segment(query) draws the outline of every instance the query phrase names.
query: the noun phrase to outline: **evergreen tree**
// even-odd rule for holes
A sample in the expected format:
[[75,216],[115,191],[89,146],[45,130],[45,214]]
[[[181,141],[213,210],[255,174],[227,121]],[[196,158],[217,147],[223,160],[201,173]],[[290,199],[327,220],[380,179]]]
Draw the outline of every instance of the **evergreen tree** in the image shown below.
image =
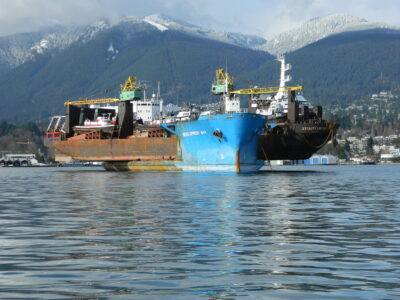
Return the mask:
[[367,144],[366,151],[367,155],[374,155],[373,144],[374,146],[374,141],[372,137],[370,136],[367,142]]

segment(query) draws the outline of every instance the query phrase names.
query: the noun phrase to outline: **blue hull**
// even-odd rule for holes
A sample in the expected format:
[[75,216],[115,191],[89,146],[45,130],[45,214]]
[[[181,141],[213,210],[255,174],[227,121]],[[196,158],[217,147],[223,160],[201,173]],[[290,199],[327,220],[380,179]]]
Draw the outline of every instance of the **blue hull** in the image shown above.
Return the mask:
[[202,116],[196,121],[179,122],[172,124],[163,124],[162,126],[169,131],[179,137],[181,151],[182,161],[175,161],[176,166],[185,171],[208,171],[217,170],[238,172],[253,171],[258,169],[262,166],[262,162],[257,163],[258,135],[266,124],[266,117],[261,115],[246,113],[231,113],[227,114]]

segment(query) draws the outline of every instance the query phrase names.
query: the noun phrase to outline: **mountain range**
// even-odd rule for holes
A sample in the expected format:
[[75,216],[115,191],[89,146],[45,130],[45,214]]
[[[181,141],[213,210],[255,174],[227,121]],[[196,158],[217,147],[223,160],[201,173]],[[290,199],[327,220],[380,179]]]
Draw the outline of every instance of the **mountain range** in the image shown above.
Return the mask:
[[154,87],[157,81],[161,81],[162,95],[169,102],[207,102],[216,101],[209,95],[210,85],[216,68],[228,68],[230,73],[235,76],[237,87],[246,87],[250,84],[265,85],[278,85],[279,67],[273,54],[286,53],[287,59],[293,66],[293,84],[298,83],[305,85],[307,95],[311,96],[314,103],[344,103],[383,89],[398,89],[400,76],[400,31],[385,24],[370,23],[362,19],[344,15],[334,15],[311,20],[299,27],[278,35],[268,41],[260,37],[229,32],[220,32],[207,29],[162,15],[153,15],[141,19],[130,17],[113,24],[105,20],[86,26],[70,28],[60,26],[31,33],[19,34],[0,38],[0,119],[16,122],[44,119],[54,114],[61,114],[63,101],[86,97],[114,97],[118,95],[118,86],[130,75],[134,75]]
[[302,24],[296,28],[280,33],[274,36],[259,48],[273,54],[282,54],[294,51],[324,38],[336,34],[345,32],[362,31],[374,29],[396,29],[384,23],[371,23],[364,19],[344,14],[335,14],[322,17],[314,18]]
[[243,47],[254,48],[260,47],[267,42],[264,38],[256,36],[230,32],[220,32],[207,29],[162,15],[152,15],[141,19],[133,17],[127,17],[122,19],[114,24],[112,24],[107,20],[102,20],[90,25],[71,28],[60,26],[45,29],[37,32],[17,34],[10,36],[0,37],[0,73],[7,71],[34,58],[38,54],[40,54],[64,50],[72,44],[78,43],[83,44],[93,39],[100,33],[105,32],[113,28],[126,27],[134,24],[138,26],[150,25],[155,28],[161,31],[171,30],[185,33],[189,35],[223,42]]

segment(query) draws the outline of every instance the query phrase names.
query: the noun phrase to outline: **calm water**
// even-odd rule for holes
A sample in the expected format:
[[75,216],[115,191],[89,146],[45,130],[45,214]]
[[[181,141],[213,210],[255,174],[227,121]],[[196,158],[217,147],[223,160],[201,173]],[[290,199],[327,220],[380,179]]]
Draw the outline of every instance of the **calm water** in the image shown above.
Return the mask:
[[187,299],[400,299],[400,166],[328,166],[324,167],[303,167],[301,171],[277,171],[246,175],[207,173],[111,173],[92,168],[79,169],[65,168],[0,168],[0,298],[34,299],[38,298]]

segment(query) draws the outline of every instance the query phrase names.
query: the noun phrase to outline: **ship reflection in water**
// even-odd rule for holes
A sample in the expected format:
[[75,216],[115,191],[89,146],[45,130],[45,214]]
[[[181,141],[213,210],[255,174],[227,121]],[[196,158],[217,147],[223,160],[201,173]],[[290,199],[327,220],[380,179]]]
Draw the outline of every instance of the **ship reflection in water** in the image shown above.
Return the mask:
[[243,298],[272,299],[398,299],[400,294],[399,247],[400,222],[398,216],[400,205],[400,173],[397,166],[327,166],[323,167],[308,167],[314,172],[268,172],[238,175],[230,173],[119,173],[90,169],[29,169],[3,168],[0,173],[1,186],[1,262],[0,290],[2,298],[95,298],[152,299],[156,298],[179,299],[207,298],[224,299]]

